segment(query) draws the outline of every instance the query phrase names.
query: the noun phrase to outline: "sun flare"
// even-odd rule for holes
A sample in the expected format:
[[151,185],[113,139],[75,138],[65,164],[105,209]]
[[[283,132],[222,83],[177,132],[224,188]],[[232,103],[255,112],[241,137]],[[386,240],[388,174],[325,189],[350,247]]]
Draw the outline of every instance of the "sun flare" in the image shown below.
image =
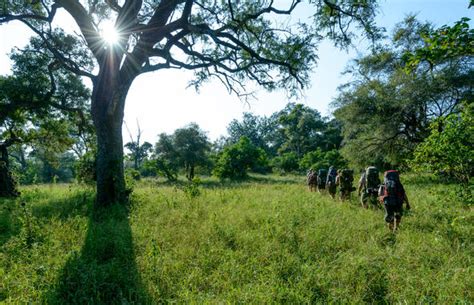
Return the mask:
[[112,45],[118,42],[119,37],[118,33],[115,28],[113,23],[109,22],[105,22],[101,27],[101,31],[100,32],[103,40],[109,44]]

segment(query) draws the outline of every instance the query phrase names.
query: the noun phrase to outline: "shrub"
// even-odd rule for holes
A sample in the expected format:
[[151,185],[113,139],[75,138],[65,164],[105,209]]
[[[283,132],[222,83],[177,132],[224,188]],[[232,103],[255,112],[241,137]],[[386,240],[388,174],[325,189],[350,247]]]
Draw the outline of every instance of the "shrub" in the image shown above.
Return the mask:
[[472,115],[472,111],[467,110],[460,115],[456,114],[452,114],[446,117],[437,119],[430,125],[431,133],[415,150],[413,164],[414,168],[418,170],[427,170],[453,177],[464,184],[468,184],[470,177],[472,177],[474,170],[474,151],[472,148],[474,145],[474,120]]
[[89,151],[80,158],[76,165],[76,178],[78,182],[88,184],[94,184],[97,178],[96,169],[96,155],[95,151]]
[[293,152],[289,152],[276,157],[272,160],[272,167],[276,169],[281,173],[288,173],[298,171],[299,167],[297,154]]
[[247,137],[241,137],[239,141],[235,144],[225,147],[223,151],[220,155],[216,164],[213,174],[220,179],[228,178],[233,179],[242,179],[247,177],[247,171],[253,168],[264,167],[268,163],[266,153],[261,149],[252,144]]
[[305,154],[299,163],[299,165],[301,170],[312,168],[316,170],[322,168],[329,168],[330,166],[334,166],[337,168],[343,168],[348,166],[347,162],[342,156],[337,149],[325,152],[318,148],[317,150]]

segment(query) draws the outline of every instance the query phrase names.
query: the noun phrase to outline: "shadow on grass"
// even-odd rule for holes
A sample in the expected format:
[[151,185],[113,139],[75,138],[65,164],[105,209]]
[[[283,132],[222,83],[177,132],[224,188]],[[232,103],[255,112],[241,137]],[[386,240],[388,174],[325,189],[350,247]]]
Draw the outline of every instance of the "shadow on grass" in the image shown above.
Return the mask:
[[18,224],[15,223],[14,218],[13,212],[15,211],[16,207],[16,199],[8,199],[0,198],[0,248],[12,237],[18,233],[20,228]]
[[93,200],[95,196],[95,191],[88,189],[84,190],[76,191],[72,193],[65,198],[50,200],[43,204],[39,205],[32,206],[32,215],[39,218],[58,218],[64,220],[71,217],[86,215],[89,214],[90,204]]
[[19,234],[23,226],[27,225],[25,222],[35,223],[44,219],[58,218],[64,220],[71,217],[88,215],[89,211],[90,205],[94,197],[94,192],[90,190],[81,190],[70,194],[66,198],[54,199],[47,199],[40,204],[31,204],[39,199],[37,198],[44,195],[37,192],[30,192],[15,199],[4,199],[0,200],[0,246],[3,246],[11,238]]
[[91,214],[85,242],[80,253],[74,253],[68,260],[63,269],[53,290],[48,294],[46,303],[52,304],[151,304],[149,297],[141,284],[141,279],[136,266],[133,245],[132,234],[129,221],[129,212],[126,206],[115,205],[107,208],[94,210]]

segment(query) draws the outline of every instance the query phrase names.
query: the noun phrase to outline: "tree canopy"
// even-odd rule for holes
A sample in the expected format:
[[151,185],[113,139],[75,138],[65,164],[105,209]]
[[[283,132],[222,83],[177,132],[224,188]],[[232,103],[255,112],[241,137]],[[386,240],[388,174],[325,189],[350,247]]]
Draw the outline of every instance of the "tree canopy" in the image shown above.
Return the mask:
[[446,57],[431,64],[422,64],[408,74],[406,69],[405,54],[419,50],[426,46],[423,38],[425,33],[434,31],[431,25],[417,21],[414,16],[408,16],[405,21],[397,26],[393,34],[390,44],[378,48],[373,53],[355,60],[346,73],[352,74],[356,80],[341,87],[339,96],[334,103],[336,118],[343,123],[344,146],[342,151],[345,157],[361,168],[369,164],[402,166],[410,159],[416,146],[428,136],[430,123],[436,118],[459,112],[462,100],[472,100],[474,79],[473,60],[472,56]]

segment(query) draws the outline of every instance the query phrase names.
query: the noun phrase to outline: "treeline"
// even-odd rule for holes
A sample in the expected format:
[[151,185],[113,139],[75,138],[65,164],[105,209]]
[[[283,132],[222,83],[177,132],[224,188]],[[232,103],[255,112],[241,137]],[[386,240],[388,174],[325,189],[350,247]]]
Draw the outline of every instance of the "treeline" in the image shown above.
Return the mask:
[[276,172],[284,174],[301,172],[314,165],[321,166],[328,166],[333,163],[342,166],[345,162],[339,153],[338,149],[341,143],[341,126],[333,119],[325,118],[316,110],[301,104],[289,103],[285,108],[268,117],[245,113],[241,120],[234,119],[227,127],[228,137],[222,137],[211,143],[205,132],[197,124],[193,123],[178,129],[172,134],[159,134],[157,142],[152,145],[148,142],[140,143],[140,132],[135,140],[131,141],[125,145],[129,152],[127,156],[126,166],[138,171],[141,176],[150,176],[161,175],[175,181],[179,173],[183,173],[188,179],[192,180],[196,174],[214,175],[220,178],[241,179],[247,176],[248,171],[263,173]]
[[[368,54],[353,60],[345,72],[352,76],[352,81],[340,87],[338,95],[332,103],[334,118],[323,117],[317,110],[298,103],[290,103],[283,109],[267,117],[245,113],[241,120],[234,119],[227,127],[228,135],[212,143],[200,127],[193,123],[178,129],[171,134],[159,134],[156,143],[142,142],[140,131],[124,145],[127,152],[125,166],[127,172],[137,179],[142,176],[162,176],[173,182],[181,173],[191,180],[197,175],[214,175],[220,178],[239,179],[245,178],[248,172],[269,173],[300,173],[310,168],[345,167],[360,169],[373,164],[381,169],[394,168],[432,171],[468,184],[474,171],[473,90],[474,79],[473,50],[474,33],[465,17],[455,24],[437,29],[410,16],[396,27],[391,37],[382,41]],[[11,57],[14,63],[12,75],[0,77],[1,106],[0,119],[0,180],[4,181],[8,170],[23,184],[32,183],[69,182],[75,179],[87,182],[94,181],[96,148],[94,130],[88,109],[91,94],[79,77],[51,62],[52,55],[48,51],[38,52],[38,41],[34,40],[21,52],[13,51]],[[86,66],[93,63],[83,62]]]

